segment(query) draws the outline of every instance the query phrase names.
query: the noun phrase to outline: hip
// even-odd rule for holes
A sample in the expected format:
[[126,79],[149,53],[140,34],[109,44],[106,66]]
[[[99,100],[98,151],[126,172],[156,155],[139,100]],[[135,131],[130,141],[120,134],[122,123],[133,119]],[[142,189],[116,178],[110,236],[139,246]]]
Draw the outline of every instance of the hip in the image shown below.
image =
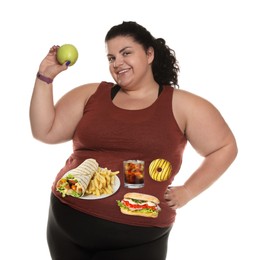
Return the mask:
[[52,193],[51,196],[50,203],[49,222],[51,217],[52,224],[56,225],[56,228],[60,230],[74,242],[83,247],[86,247],[90,249],[103,249],[101,250],[109,249],[124,248],[136,246],[152,242],[169,235],[172,226],[166,227],[146,227],[136,226],[118,223],[100,218],[78,211],[63,203]]

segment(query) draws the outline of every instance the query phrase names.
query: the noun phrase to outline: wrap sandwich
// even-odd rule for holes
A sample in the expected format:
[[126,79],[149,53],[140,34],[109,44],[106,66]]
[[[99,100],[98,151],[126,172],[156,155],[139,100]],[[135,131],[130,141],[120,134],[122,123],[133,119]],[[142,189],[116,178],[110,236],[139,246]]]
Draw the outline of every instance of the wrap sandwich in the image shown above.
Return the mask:
[[82,163],[78,166],[78,167],[71,170],[64,174],[64,176],[57,182],[56,186],[57,192],[58,190],[61,194],[63,198],[67,195],[75,197],[80,197],[84,195],[92,177],[97,170],[99,165],[95,159],[87,159]]

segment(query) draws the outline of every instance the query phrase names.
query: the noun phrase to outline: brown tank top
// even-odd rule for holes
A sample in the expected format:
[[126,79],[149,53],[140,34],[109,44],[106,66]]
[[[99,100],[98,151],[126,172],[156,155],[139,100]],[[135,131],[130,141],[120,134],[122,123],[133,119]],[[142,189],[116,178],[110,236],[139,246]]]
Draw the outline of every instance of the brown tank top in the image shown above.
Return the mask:
[[[146,108],[138,110],[129,110],[118,108],[113,104],[111,96],[111,90],[114,85],[114,83],[102,82],[95,93],[89,99],[85,107],[83,116],[76,129],[73,139],[73,152],[66,162],[65,165],[57,175],[52,188],[53,193],[64,203],[79,211],[104,219],[119,223],[140,226],[144,226],[169,227],[174,221],[176,212],[169,208],[164,198],[164,194],[167,188],[172,182],[179,170],[182,162],[182,156],[186,143],[186,139],[177,124],[172,111],[172,100],[174,88],[170,86],[164,86],[162,91],[155,102],[150,106]],[[121,184],[117,192],[110,196],[102,199],[90,200],[75,198],[70,196],[62,197],[60,193],[56,191],[55,186],[57,181],[68,171],[76,167],[88,158],[94,158],[98,162],[100,167],[111,169],[113,171],[121,171],[118,175]],[[116,201],[123,199],[124,194],[130,192],[138,192],[152,195],[157,197],[160,201],[159,205],[161,209],[157,218],[150,218],[135,216],[125,215],[121,213]],[[145,161],[145,182],[144,187],[136,189],[124,188],[123,167],[123,160],[141,160]],[[151,162],[159,158],[164,159],[170,162],[172,166],[172,173],[168,179],[158,181],[151,177],[148,169]]]

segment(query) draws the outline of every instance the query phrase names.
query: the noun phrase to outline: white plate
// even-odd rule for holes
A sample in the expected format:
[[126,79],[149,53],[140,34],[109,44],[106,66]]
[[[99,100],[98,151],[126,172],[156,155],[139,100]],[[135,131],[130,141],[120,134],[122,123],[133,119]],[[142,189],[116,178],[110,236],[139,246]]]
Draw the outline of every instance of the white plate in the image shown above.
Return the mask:
[[113,193],[111,194],[101,194],[100,196],[92,195],[85,195],[81,197],[78,198],[88,200],[93,200],[102,199],[108,197],[112,195],[119,189],[120,185],[120,178],[119,180],[118,176],[115,175],[115,179],[113,187]]

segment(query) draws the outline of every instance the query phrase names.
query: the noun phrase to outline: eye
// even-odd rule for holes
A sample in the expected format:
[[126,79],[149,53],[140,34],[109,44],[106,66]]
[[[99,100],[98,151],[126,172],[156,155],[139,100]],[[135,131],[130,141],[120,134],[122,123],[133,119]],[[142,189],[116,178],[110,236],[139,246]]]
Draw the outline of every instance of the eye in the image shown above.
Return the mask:
[[114,62],[115,58],[113,56],[109,56],[108,59],[109,64],[110,63]]
[[124,54],[123,55],[124,57],[129,55],[130,54],[132,53],[130,51],[126,51],[122,53]]

